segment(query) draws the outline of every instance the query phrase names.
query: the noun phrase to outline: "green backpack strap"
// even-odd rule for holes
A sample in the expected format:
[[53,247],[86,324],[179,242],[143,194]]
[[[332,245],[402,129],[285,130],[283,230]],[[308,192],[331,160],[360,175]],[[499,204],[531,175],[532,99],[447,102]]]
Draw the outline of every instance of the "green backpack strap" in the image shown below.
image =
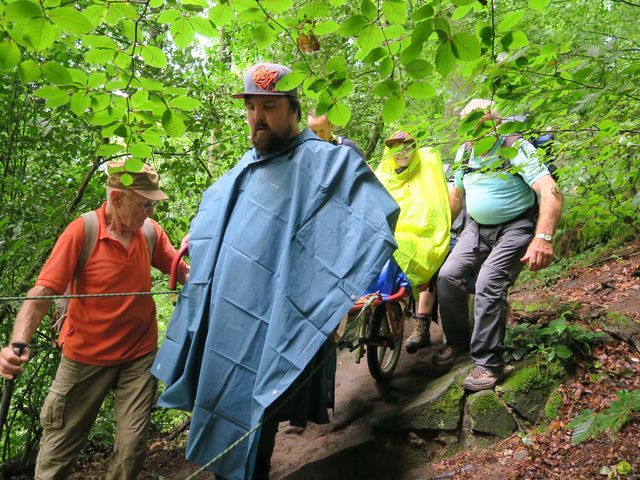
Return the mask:
[[157,242],[157,234],[152,222],[148,217],[144,222],[142,229],[149,252],[151,265],[153,262],[153,258]]

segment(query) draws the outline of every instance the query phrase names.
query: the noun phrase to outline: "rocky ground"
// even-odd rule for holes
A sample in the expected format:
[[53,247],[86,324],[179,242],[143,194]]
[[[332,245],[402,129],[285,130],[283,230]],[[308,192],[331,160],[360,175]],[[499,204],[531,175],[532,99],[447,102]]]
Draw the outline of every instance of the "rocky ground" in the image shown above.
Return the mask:
[[[638,412],[631,414],[626,425],[617,435],[607,434],[572,447],[569,423],[581,410],[590,409],[599,412],[610,406],[620,390],[640,390],[640,238],[612,255],[571,271],[556,284],[530,289],[524,284],[510,296],[514,306],[512,322],[546,323],[557,316],[564,304],[576,313],[569,320],[594,330],[606,330],[607,341],[597,346],[589,359],[580,363],[576,371],[556,388],[557,403],[554,418],[529,422],[513,412],[515,433],[502,440],[491,434],[472,433],[464,418],[455,430],[439,430],[435,428],[385,428],[385,420],[410,406],[425,394],[425,386],[437,382],[446,373],[432,368],[429,360],[441,339],[440,327],[432,325],[434,346],[411,356],[403,352],[395,378],[386,385],[376,383],[369,375],[365,361],[355,365],[352,352],[340,351],[337,377],[336,408],[329,425],[310,425],[304,431],[281,424],[273,460],[272,480],[361,479],[523,479],[640,478],[640,441]],[[153,439],[142,479],[214,478],[210,473],[204,472],[190,478],[198,468],[184,461],[184,436]],[[104,460],[81,464],[73,479],[104,478]],[[463,358],[456,366],[462,372],[468,365]],[[405,330],[410,333],[412,325],[408,322]]]

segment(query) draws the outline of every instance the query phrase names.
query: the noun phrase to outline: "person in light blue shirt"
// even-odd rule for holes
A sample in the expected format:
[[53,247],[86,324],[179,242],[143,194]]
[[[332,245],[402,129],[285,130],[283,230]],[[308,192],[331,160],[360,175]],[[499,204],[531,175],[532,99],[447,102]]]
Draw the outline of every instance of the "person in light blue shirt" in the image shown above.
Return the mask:
[[[458,149],[457,161],[460,166],[456,176],[456,186],[451,193],[454,219],[465,199],[469,220],[450,255],[441,268],[437,284],[443,329],[447,339],[447,345],[433,357],[433,363],[440,366],[451,365],[459,354],[470,350],[476,369],[462,382],[465,389],[475,391],[493,388],[500,379],[504,362],[502,358],[507,312],[507,292],[517,278],[525,263],[534,271],[547,267],[553,259],[553,239],[561,214],[563,197],[548,170],[538,157],[535,147],[517,135],[497,136],[494,145],[485,153],[477,154],[469,141]],[[495,135],[496,128],[502,121],[488,100],[477,99],[470,102],[461,112],[462,119],[480,109],[484,113],[479,120],[476,131],[490,126],[488,135]],[[473,328],[469,327],[468,312],[465,300],[468,284],[476,275],[475,288],[476,292]],[[515,156],[506,162],[504,154],[507,148],[517,150]]]

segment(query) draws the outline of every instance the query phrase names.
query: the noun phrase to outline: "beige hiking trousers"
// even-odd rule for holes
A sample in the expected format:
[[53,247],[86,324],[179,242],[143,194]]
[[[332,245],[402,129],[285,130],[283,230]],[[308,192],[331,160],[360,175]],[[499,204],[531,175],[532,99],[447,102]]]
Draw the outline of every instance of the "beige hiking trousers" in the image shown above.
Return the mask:
[[151,411],[155,396],[156,380],[149,372],[155,356],[155,351],[142,357],[122,365],[108,367],[87,365],[62,357],[53,383],[41,411],[40,420],[44,430],[36,465],[35,480],[65,479],[70,474],[74,460],[85,446],[87,437],[107,394],[113,390],[115,394],[115,404],[117,424],[114,451],[109,464],[106,478],[110,480],[134,480],[142,468],[145,459]]

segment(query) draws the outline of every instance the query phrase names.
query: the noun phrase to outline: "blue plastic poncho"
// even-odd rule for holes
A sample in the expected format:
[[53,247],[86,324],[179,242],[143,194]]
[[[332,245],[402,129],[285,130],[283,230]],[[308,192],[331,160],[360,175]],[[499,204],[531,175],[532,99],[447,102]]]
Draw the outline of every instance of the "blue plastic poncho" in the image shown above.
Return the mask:
[[[306,128],[281,152],[260,157],[250,149],[235,167],[205,192],[190,233],[191,273],[178,301],[167,334],[152,371],[167,386],[159,405],[193,411],[186,453],[187,458],[197,464],[205,464],[261,421],[265,410],[294,382],[396,249],[393,231],[399,208],[368,167],[351,149],[321,141]],[[259,430],[209,469],[230,480],[251,478]]]

